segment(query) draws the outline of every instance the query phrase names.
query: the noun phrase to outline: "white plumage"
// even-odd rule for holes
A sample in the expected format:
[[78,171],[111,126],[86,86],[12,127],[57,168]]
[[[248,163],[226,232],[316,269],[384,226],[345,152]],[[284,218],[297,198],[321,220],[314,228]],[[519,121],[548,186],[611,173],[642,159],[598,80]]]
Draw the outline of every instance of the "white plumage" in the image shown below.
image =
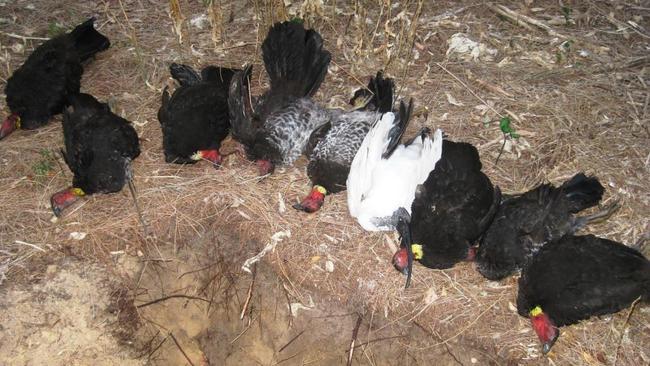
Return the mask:
[[359,223],[366,231],[381,231],[394,230],[396,221],[393,214],[401,207],[411,213],[411,204],[414,198],[417,186],[423,183],[434,168],[442,153],[442,130],[436,130],[432,139],[428,136],[417,136],[409,146],[400,144],[388,158],[384,159],[382,156],[389,144],[389,133],[396,122],[395,113],[385,113],[366,136],[359,150],[353,160],[347,182],[347,195],[350,214],[357,219]]

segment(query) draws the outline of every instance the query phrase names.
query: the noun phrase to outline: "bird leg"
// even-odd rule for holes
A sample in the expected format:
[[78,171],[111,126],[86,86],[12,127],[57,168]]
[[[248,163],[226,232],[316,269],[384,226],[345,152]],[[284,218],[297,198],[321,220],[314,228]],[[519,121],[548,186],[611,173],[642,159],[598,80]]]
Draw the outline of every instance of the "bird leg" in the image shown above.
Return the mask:
[[619,201],[615,201],[600,211],[590,215],[575,218],[572,227],[574,233],[588,224],[599,222],[606,220],[614,214],[620,207]]

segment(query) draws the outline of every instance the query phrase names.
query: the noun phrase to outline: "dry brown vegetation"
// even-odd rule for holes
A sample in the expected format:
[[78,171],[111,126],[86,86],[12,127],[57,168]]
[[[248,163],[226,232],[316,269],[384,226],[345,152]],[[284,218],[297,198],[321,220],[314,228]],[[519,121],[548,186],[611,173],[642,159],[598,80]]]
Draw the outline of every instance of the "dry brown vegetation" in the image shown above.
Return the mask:
[[[389,325],[414,323],[428,334],[415,345],[397,340],[412,353],[435,351],[454,343],[468,346],[495,364],[601,364],[638,365],[650,363],[650,312],[640,304],[627,320],[628,311],[562,329],[562,336],[547,358],[540,355],[539,344],[526,319],[515,314],[516,278],[497,283],[485,281],[468,263],[446,271],[433,271],[417,266],[411,289],[403,290],[403,279],[389,264],[397,242],[394,234],[364,232],[348,215],[344,194],[329,196],[322,211],[312,216],[293,211],[289,206],[310,190],[304,161],[261,180],[251,164],[232,154],[218,172],[205,164],[186,166],[164,164],[161,146],[161,135],[156,116],[162,88],[170,82],[167,67],[173,61],[199,66],[210,64],[238,67],[250,62],[255,64],[253,90],[258,94],[267,86],[258,48],[269,24],[298,15],[322,34],[333,57],[329,73],[315,99],[332,107],[344,107],[352,92],[380,68],[396,79],[400,97],[416,99],[419,117],[411,123],[410,132],[424,125],[442,128],[452,139],[471,142],[479,148],[487,175],[506,192],[521,192],[543,181],[559,182],[579,171],[597,175],[607,188],[605,203],[619,199],[622,207],[612,218],[585,231],[633,245],[648,233],[650,202],[649,64],[650,8],[645,1],[545,1],[501,2],[506,7],[469,1],[321,1],[317,0],[185,1],[112,0],[61,5],[54,2],[0,1],[0,54],[2,83],[49,32],[69,28],[93,13],[98,16],[97,27],[112,40],[112,46],[86,67],[81,89],[111,103],[114,110],[133,122],[141,138],[142,154],[134,163],[140,205],[155,237],[145,238],[128,192],[91,197],[56,222],[49,209],[49,195],[70,183],[71,175],[57,152],[63,145],[59,116],[39,131],[20,131],[0,143],[0,282],[5,286],[41,279],[43,265],[60,256],[77,256],[111,265],[117,257],[131,255],[160,259],[217,229],[238,239],[228,243],[227,252],[241,250],[243,259],[259,252],[279,230],[292,233],[262,260],[273,267],[293,302],[308,304],[311,297],[353,308],[367,319],[382,318]],[[449,38],[460,32],[498,52],[493,57],[467,61],[447,52]],[[503,140],[498,121],[508,115],[521,138],[509,141],[498,164],[494,165]],[[82,240],[73,239],[72,232],[87,233]],[[524,21],[507,11],[531,17]],[[205,21],[192,21],[204,13]],[[358,362],[378,362],[364,357]]]

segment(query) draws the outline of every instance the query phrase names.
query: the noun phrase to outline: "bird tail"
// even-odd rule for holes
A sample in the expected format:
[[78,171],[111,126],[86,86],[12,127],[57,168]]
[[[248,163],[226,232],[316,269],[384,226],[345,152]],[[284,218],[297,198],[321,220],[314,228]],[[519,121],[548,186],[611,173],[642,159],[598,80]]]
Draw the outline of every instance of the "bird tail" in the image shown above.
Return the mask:
[[64,111],[64,120],[74,114],[77,121],[86,121],[98,113],[108,111],[110,111],[108,104],[100,102],[94,97],[92,95],[83,93],[77,93],[67,97],[66,109]]
[[384,78],[382,71],[378,71],[375,77],[371,78],[366,88],[362,88],[355,91],[354,95],[349,103],[362,110],[375,111],[380,113],[384,113],[392,111],[394,102],[394,80],[391,78]]
[[583,173],[579,173],[561,185],[560,189],[564,197],[564,198],[568,200],[570,212],[575,213],[594,206],[598,204],[602,198],[604,192],[604,188],[600,183],[596,177],[586,177]]
[[445,139],[442,146],[443,150],[442,156],[438,166],[436,166],[436,169],[440,168],[445,169],[454,169],[461,166],[468,170],[479,171],[482,169],[482,165],[478,151],[472,144],[464,142],[456,142]]
[[210,66],[206,66],[201,72],[201,77],[203,81],[211,83],[219,84],[227,94],[232,79],[235,74],[242,70],[222,67]]
[[323,48],[323,40],[319,33],[311,29],[305,30],[302,24],[291,21],[287,21],[280,23],[276,23],[270,30],[262,45],[263,57],[265,67],[270,79],[271,87],[269,98],[276,98],[281,101],[291,98],[309,97],[316,93],[326,74],[329,63],[331,59],[331,54]]
[[81,61],[85,61],[99,52],[107,49],[110,45],[109,39],[97,31],[94,27],[95,17],[93,17],[74,28],[69,34],[73,42]]
[[230,83],[228,100],[229,110],[229,114],[231,122],[231,131],[233,138],[244,144],[251,142],[254,138],[256,130],[252,120],[253,115],[252,104],[250,93],[250,78],[252,71],[252,65],[247,65],[243,70],[234,74],[232,82]]
[[171,76],[176,80],[183,86],[194,85],[200,83],[202,79],[200,75],[190,66],[182,64],[172,63],[169,68]]

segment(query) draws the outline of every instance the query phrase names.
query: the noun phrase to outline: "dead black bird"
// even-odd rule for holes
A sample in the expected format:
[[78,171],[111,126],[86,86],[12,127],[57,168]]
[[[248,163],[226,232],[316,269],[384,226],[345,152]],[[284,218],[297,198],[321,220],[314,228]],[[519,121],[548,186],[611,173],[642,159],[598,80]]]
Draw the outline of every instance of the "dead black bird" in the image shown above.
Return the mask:
[[68,97],[79,93],[81,76],[83,72],[82,62],[90,58],[95,54],[108,48],[110,44],[108,39],[94,29],[95,18],[91,18],[78,26],[68,33],[56,37],[45,42],[35,49],[27,59],[12,75],[8,80],[5,88],[6,100],[8,106],[12,114],[3,122],[0,128],[0,139],[4,138],[18,128],[29,129],[34,129],[46,124],[53,115],[61,113]]
[[51,203],[54,214],[58,217],[64,209],[81,197],[90,194],[119,192],[131,177],[131,161],[140,155],[139,141],[137,134],[130,122],[112,113],[107,104],[101,103],[90,95],[81,93],[75,96],[70,97],[70,105],[64,110],[63,125],[65,148],[63,153],[64,159],[74,176],[71,187],[57,193],[51,197]]
[[219,150],[221,143],[227,136],[230,130],[230,120],[228,108],[228,91],[230,82],[234,73],[239,70],[210,66],[204,68],[199,75],[189,66],[173,63],[170,67],[170,74],[181,84],[171,96],[165,88],[162,95],[162,104],[158,112],[158,118],[161,124],[163,136],[163,146],[166,162],[183,164],[195,162],[202,159],[208,160],[218,167],[222,160]]
[[[470,261],[474,259],[476,249],[474,245],[490,224],[501,201],[500,189],[494,187],[489,178],[481,171],[482,167],[478,152],[474,146],[468,143],[444,140],[442,146],[442,156],[423,184],[418,187],[411,208],[410,230],[412,239],[411,247],[415,259],[426,267],[438,269],[450,268],[458,262],[465,260]],[[408,271],[407,248],[403,246],[393,257],[393,264],[400,272]]]
[[517,308],[520,315],[531,319],[532,326],[543,345],[543,352],[547,354],[559,335],[559,327],[576,323],[589,317],[617,312],[627,307],[639,298],[643,301],[650,301],[650,262],[641,253],[620,243],[590,235],[582,236],[566,235],[560,239],[546,244],[532,259],[529,265],[522,270],[517,301]]
[[393,107],[394,81],[390,78],[384,78],[381,70],[370,80],[367,88],[357,90],[350,102],[357,110],[346,112],[334,109],[329,109],[330,118],[329,122],[314,130],[309,139],[306,153],[310,159],[307,168],[307,172],[313,187],[309,195],[300,203],[292,206],[296,209],[311,213],[317,211],[322,205],[326,194],[338,193],[346,188],[346,182],[352,161],[365,137],[374,123],[380,119],[382,114],[391,111]]
[[329,121],[329,113],[308,98],[315,94],[326,75],[331,56],[329,52],[323,48],[323,39],[314,29],[305,30],[302,24],[290,21],[275,24],[270,30],[262,45],[263,58],[266,70],[270,79],[270,89],[259,98],[254,98],[250,96],[249,80],[253,66],[248,66],[234,77],[230,90],[229,101],[233,137],[243,145],[248,159],[256,162],[262,175],[272,172],[276,164],[290,165],[303,153],[313,130]]
[[489,280],[499,280],[522,268],[526,263],[545,243],[558,239],[568,233],[573,233],[594,219],[608,216],[613,210],[604,211],[591,216],[581,217],[573,216],[578,212],[598,204],[605,190],[596,178],[579,173],[558,187],[548,184],[541,185],[519,196],[505,198],[499,208],[491,225],[481,240],[476,259],[479,272]]

